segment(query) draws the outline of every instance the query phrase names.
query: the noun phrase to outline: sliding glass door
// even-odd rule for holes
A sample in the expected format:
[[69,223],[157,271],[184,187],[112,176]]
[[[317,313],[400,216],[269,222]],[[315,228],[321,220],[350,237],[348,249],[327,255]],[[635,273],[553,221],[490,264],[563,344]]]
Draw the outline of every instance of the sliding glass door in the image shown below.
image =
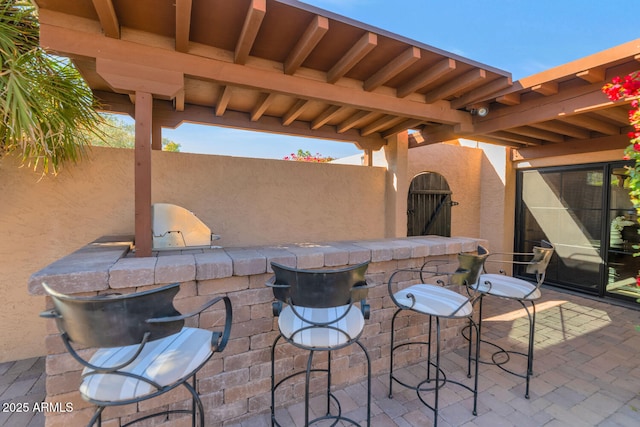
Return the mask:
[[634,246],[639,243],[635,213],[629,200],[624,163],[603,164],[518,171],[518,193],[516,219],[516,245],[518,251],[529,251],[544,238],[555,244],[556,252],[547,271],[546,282],[585,293],[602,296],[606,295],[628,299],[640,297],[640,293],[635,295],[637,287],[635,281],[640,265],[640,258],[633,256]]

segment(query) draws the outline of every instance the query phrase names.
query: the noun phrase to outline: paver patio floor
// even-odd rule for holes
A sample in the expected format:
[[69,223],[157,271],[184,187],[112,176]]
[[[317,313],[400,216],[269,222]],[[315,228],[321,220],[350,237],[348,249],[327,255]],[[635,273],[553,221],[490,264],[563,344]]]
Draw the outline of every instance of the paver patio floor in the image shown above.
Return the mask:
[[[509,374],[494,366],[481,364],[479,378],[478,416],[471,414],[472,401],[470,391],[448,384],[441,392],[441,411],[438,423],[440,427],[457,426],[473,427],[526,426],[616,426],[635,427],[640,425],[640,317],[640,310],[544,288],[542,300],[538,302],[534,372],[530,399],[524,399],[524,380]],[[433,413],[420,402],[414,392],[395,385],[393,399],[388,398],[388,374],[374,376],[372,383],[372,427],[412,427],[433,424]],[[44,357],[0,364],[0,403],[41,402],[45,398],[44,375]],[[506,348],[525,348],[527,323],[519,304],[486,297],[484,309],[483,337],[497,342]],[[359,403],[365,392],[365,382],[338,391],[337,395],[343,402],[343,410],[357,420],[364,420],[364,411]],[[0,425],[37,427],[45,425],[43,414],[0,412]],[[465,350],[445,353],[443,362],[450,377],[464,378],[466,367]],[[277,410],[282,425],[302,425],[304,410],[300,402]],[[266,413],[227,426],[234,427],[258,427],[270,425],[270,416]],[[406,368],[409,374],[419,376],[425,369],[418,364]]]

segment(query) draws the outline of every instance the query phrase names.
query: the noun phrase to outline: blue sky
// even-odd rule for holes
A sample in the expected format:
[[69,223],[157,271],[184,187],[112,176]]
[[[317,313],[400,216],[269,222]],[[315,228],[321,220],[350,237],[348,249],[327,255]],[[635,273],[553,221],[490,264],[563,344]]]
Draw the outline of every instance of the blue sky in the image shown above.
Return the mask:
[[[514,81],[519,79],[635,39],[640,37],[640,30],[633,16],[627,17],[620,8],[614,10],[615,3],[598,0],[493,0],[486,1],[454,0],[305,0],[306,3],[417,41],[512,73]],[[356,147],[349,143],[324,141],[198,125],[183,125],[175,130],[164,129],[163,136],[181,144],[181,151],[249,157],[280,158],[301,149],[328,156],[341,157],[359,153]]]

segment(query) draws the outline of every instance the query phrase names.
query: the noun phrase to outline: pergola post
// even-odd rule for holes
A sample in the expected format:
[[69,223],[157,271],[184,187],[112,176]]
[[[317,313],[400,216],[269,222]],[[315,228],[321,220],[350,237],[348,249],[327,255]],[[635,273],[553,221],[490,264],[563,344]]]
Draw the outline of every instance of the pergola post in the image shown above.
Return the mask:
[[136,257],[151,257],[152,249],[151,201],[151,160],[153,96],[149,93],[137,91],[135,98],[135,159],[134,182],[135,214],[135,245]]
[[385,233],[386,237],[406,237],[407,229],[407,211],[408,177],[408,132],[405,131],[394,135],[387,138],[387,144],[384,149],[387,163],[387,175],[386,202],[387,210],[385,214],[385,222],[386,226]]

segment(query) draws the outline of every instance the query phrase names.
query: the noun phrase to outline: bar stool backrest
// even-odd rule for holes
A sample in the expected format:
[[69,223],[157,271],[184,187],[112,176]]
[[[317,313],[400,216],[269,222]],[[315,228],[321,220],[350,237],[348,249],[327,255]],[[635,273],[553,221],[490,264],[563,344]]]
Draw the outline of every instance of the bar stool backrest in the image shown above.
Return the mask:
[[530,274],[535,274],[536,276],[545,275],[546,270],[554,251],[554,248],[552,244],[544,240],[541,242],[541,246],[535,246],[533,249],[533,257],[529,263],[526,268],[526,272]]
[[178,292],[180,284],[176,283],[161,288],[125,295],[120,294],[89,296],[71,296],[60,293],[43,284],[44,289],[52,299],[55,309],[54,316],[60,331],[66,333],[70,341],[85,346],[107,348],[131,345],[141,343],[146,332],[151,332],[148,341],[160,339],[180,332],[184,324],[184,320],[158,323],[148,323],[147,320],[180,315],[173,305],[173,299]]
[[368,291],[366,284],[365,275],[369,263],[367,262],[342,269],[325,269],[311,270],[297,269],[272,262],[271,266],[275,274],[275,280],[273,290],[275,298],[286,303],[297,306],[315,308],[325,308],[341,306],[366,299]]
[[458,253],[458,267],[451,278],[451,283],[455,285],[474,286],[477,282],[479,277],[483,270],[484,263],[489,254],[489,252],[482,246],[478,246],[477,254],[469,253]]

